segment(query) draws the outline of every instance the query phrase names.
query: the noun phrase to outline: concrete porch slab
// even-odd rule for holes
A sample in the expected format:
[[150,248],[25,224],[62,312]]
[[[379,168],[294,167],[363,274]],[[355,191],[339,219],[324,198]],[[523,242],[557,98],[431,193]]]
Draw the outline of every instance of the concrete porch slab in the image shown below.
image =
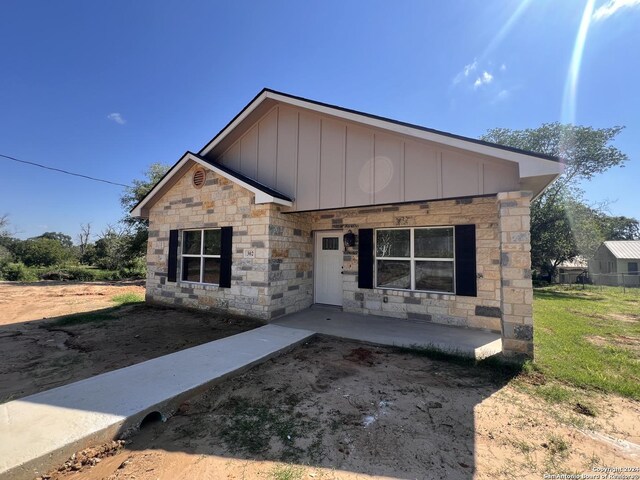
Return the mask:
[[170,415],[187,398],[230,375],[237,373],[293,347],[314,335],[312,331],[271,325],[263,327],[144,362],[0,405],[0,479],[31,479],[66,460],[70,455],[89,446],[110,441],[129,429],[137,428],[144,417],[151,412],[158,412],[165,416]]
[[440,350],[481,359],[502,352],[502,343],[500,334],[474,329],[387,317],[347,313],[338,308],[315,306],[308,309],[285,316],[270,323],[282,326],[311,330],[317,333],[382,345],[408,347],[434,348]]

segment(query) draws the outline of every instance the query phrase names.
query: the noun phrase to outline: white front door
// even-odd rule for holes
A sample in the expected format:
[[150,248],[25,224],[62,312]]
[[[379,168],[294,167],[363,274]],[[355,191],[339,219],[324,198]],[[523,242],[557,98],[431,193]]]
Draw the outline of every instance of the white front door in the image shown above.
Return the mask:
[[315,232],[315,260],[314,277],[315,303],[342,306],[343,290],[342,278],[343,258],[343,246],[342,231],[333,231],[329,232]]

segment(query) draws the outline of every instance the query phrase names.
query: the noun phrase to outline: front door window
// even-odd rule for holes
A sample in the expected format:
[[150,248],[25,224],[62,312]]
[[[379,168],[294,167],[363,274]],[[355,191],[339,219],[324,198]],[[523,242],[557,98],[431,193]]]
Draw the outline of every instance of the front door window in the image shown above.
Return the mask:
[[342,231],[337,231],[333,232],[316,232],[314,280],[315,303],[341,306],[343,295],[342,272],[343,260]]

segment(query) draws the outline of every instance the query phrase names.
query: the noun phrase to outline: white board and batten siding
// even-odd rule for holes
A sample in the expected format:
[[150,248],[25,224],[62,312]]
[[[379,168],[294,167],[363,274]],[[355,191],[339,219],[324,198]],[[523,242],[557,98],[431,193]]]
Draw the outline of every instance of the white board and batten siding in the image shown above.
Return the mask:
[[294,199],[294,210],[302,211],[449,198],[488,194],[519,189],[518,163],[488,157],[386,131],[279,103],[250,128],[215,160]]

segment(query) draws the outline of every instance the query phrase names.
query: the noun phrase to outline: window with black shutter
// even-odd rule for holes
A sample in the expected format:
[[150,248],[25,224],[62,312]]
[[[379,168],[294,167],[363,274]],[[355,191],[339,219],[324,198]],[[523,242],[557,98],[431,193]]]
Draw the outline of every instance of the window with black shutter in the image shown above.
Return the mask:
[[462,296],[477,296],[475,225],[459,225],[453,226],[389,228],[377,229],[360,229],[359,234],[359,288],[374,288],[456,294]]
[[178,250],[178,244],[179,230],[170,230],[169,235],[169,246],[167,272],[167,280],[170,282],[177,282],[177,272]]
[[403,290],[454,293],[455,286],[454,227],[416,227],[410,228],[377,229],[375,233],[375,284],[377,288],[382,288]]
[[477,291],[476,249],[476,228],[474,224],[468,225],[459,225],[455,227],[455,246],[456,268],[456,295],[463,296],[477,297]]
[[374,229],[359,229],[358,234],[358,288],[371,289],[373,288],[374,269],[373,256],[373,237]]

